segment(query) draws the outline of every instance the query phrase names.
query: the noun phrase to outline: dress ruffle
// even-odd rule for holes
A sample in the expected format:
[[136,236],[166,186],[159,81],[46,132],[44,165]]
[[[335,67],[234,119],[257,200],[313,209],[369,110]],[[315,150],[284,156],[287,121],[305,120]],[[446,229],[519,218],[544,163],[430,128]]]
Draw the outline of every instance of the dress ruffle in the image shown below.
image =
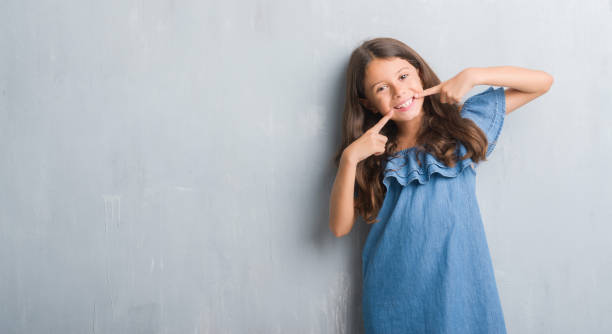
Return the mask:
[[[464,169],[470,166],[473,162],[471,158],[464,159],[457,162],[454,167],[449,167],[443,163],[437,160],[434,156],[427,152],[420,152],[421,156],[421,166],[419,166],[416,157],[415,146],[395,153],[396,157],[392,157],[386,165],[383,182],[389,190],[391,179],[395,178],[400,185],[405,186],[416,180],[421,184],[425,184],[429,182],[433,174],[437,174],[447,177],[455,177],[461,174]],[[463,145],[459,143],[459,157],[463,156],[467,151]]]

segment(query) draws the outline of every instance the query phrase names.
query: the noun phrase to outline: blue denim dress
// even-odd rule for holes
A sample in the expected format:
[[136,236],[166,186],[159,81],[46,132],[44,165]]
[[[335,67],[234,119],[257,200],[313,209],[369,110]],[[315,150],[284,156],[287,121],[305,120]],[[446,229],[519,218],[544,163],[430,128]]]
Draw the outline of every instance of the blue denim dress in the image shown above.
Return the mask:
[[[383,183],[387,190],[383,204],[378,216],[379,222],[372,225],[364,245],[362,256],[363,300],[363,316],[366,333],[455,333],[484,334],[507,333],[486,237],[475,192],[475,170],[469,158],[458,162],[453,168],[447,166],[428,153],[422,156],[422,168],[417,164],[414,147],[399,152],[387,162]],[[461,113],[462,117],[471,119],[483,130],[489,142],[486,157],[492,152],[502,127],[506,110],[504,87],[490,88],[465,100]],[[460,157],[464,155],[467,149],[459,144]]]

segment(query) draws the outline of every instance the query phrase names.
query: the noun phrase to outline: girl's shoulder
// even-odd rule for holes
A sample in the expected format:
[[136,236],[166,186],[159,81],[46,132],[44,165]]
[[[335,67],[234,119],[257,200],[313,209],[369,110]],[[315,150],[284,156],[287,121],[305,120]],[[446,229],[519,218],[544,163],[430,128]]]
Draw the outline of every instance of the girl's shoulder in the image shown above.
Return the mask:
[[506,109],[505,100],[505,91],[503,87],[495,88],[491,86],[482,92],[469,97],[460,107],[460,115],[464,118],[470,119],[482,130],[486,137],[489,144],[486,154],[486,158],[491,154],[499,137],[504,122]]

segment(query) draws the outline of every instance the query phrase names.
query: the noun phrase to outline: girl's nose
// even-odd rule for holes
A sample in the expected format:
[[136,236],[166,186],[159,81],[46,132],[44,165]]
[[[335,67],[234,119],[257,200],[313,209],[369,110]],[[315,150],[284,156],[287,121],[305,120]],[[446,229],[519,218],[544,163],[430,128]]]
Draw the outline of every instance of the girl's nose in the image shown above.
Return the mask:
[[395,91],[396,98],[399,98],[406,95],[408,93],[401,87],[395,86],[394,89],[394,93]]

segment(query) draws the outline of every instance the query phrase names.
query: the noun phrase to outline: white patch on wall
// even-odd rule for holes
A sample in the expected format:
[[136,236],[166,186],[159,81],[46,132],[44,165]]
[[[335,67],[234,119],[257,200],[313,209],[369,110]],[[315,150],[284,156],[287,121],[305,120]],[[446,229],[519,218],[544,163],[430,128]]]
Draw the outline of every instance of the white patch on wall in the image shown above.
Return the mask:
[[118,228],[120,223],[121,195],[102,195],[104,201],[105,215],[105,220],[104,218],[105,226],[105,232],[109,232],[108,231],[109,226]]

